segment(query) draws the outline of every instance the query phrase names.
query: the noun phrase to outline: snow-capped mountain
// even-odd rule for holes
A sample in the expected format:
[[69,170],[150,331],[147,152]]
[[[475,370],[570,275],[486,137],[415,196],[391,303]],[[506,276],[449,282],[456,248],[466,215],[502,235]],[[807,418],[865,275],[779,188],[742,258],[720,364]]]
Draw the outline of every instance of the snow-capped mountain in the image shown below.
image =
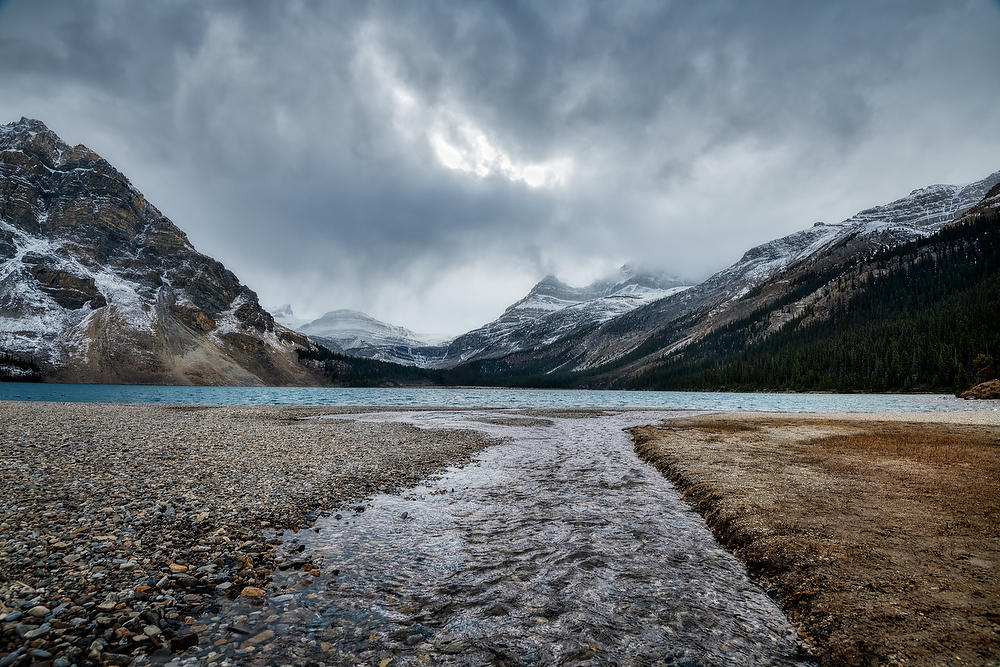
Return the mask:
[[346,351],[370,346],[401,345],[419,346],[428,345],[427,341],[422,339],[415,333],[404,327],[385,323],[359,311],[346,309],[341,309],[328,312],[319,318],[300,326],[298,330],[310,336],[333,339]]
[[879,255],[880,250],[933,234],[957,220],[990,214],[1000,208],[1000,172],[966,186],[936,185],[917,190],[894,202],[868,209],[837,224],[819,224],[751,248],[736,262],[697,285],[663,274],[625,266],[613,275],[583,287],[572,287],[548,275],[495,320],[445,344],[355,311],[337,310],[309,322],[296,318],[290,307],[278,308],[278,321],[258,304],[257,296],[219,262],[196,251],[183,233],[107,162],[84,146],[69,147],[39,121],[24,119],[0,127],[0,353],[6,353],[0,373],[10,377],[38,368],[43,376],[67,381],[250,384],[299,384],[354,380],[349,360],[333,359],[311,346],[307,335],[338,353],[430,368],[449,368],[470,364],[457,377],[490,382],[477,368],[533,374],[581,371],[627,377],[750,315],[760,324],[758,335],[768,335],[793,318],[818,317],[838,298],[830,286],[846,267]]
[[291,304],[286,304],[276,308],[269,309],[275,321],[284,326],[291,329],[296,330],[310,321],[309,319],[299,317],[294,313]]
[[1000,210],[1000,181],[987,192],[987,193],[981,201],[956,217],[956,224],[981,216],[993,214]]
[[690,297],[701,297],[714,302],[712,307],[719,307],[748,293],[785,269],[800,263],[817,263],[824,258],[838,260],[850,254],[860,254],[910,241],[933,233],[981,201],[987,192],[1000,181],[1000,171],[970,185],[934,185],[912,191],[909,195],[893,202],[867,209],[837,224],[816,223],[811,227],[765,243],[748,250],[735,264],[715,274],[691,291]]
[[857,225],[869,231],[886,226],[897,226],[923,228],[937,228],[951,221],[980,202],[986,194],[1000,179],[1000,171],[966,186],[938,184],[914,190],[905,197],[890,203],[864,210],[844,221],[842,225]]
[[296,351],[310,344],[304,337],[281,326],[258,304],[257,296],[219,262],[196,251],[183,233],[107,162],[85,146],[70,147],[38,120],[23,119],[0,127],[0,349],[36,362],[48,376],[74,381],[240,384],[279,384],[316,382],[310,371],[298,362]]
[[447,338],[416,333],[404,327],[383,322],[360,311],[345,309],[331,311],[314,320],[305,320],[296,316],[290,305],[285,305],[273,311],[276,320],[305,334],[312,340],[334,351],[353,356],[409,365],[426,366],[426,354],[441,354],[437,346],[447,342]]
[[689,283],[669,274],[641,270],[626,264],[614,274],[584,287],[571,287],[550,274],[534,286],[525,297],[511,305],[498,319],[453,340],[440,356],[427,355],[428,363],[435,367],[448,367],[472,360],[493,358],[546,345],[579,328],[597,325],[647,304],[688,289]]
[[[981,201],[1000,181],[1000,171],[966,186],[936,185],[916,190],[894,202],[865,210],[838,224],[819,224],[749,249],[738,261],[691,288],[655,300],[610,319],[597,327],[568,327],[534,352],[524,345],[505,363],[554,370],[586,370],[642,353],[657,358],[674,353],[709,330],[729,323],[766,304],[768,300],[803,278],[834,267],[847,260],[867,257],[879,250],[931,235],[972,209],[990,205]],[[807,304],[809,296],[797,306],[774,318],[777,326]]]

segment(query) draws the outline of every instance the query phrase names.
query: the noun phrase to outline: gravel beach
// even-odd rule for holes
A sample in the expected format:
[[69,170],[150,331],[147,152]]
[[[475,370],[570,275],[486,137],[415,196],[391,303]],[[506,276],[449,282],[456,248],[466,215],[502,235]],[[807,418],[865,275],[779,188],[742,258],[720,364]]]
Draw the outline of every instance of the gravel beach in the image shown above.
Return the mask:
[[728,413],[673,420],[632,430],[638,455],[660,469],[684,494],[684,498],[703,515],[718,539],[746,563],[750,571],[779,601],[816,649],[822,665],[903,664],[995,664],[1000,658],[1000,446],[1000,411],[972,412],[859,415],[855,414],[810,415],[766,413]]
[[320,511],[343,507],[362,512],[361,498],[410,486],[446,467],[466,463],[474,452],[497,442],[473,431],[427,431],[400,424],[362,424],[344,420],[301,419],[312,415],[336,413],[336,408],[162,406],[154,405],[5,402],[0,403],[0,620],[0,666],[46,662],[53,664],[125,664],[142,655],[159,662],[198,642],[196,619],[208,612],[221,596],[251,598],[273,594],[271,570],[312,566],[276,555],[276,529],[298,530],[309,525]]
[[[224,407],[111,404],[0,402],[0,666],[36,664],[277,664],[287,629],[305,624],[310,600],[338,579],[338,561],[310,552],[326,517],[352,525],[374,513],[369,497],[406,489],[503,441],[472,429],[478,424],[515,428],[547,427],[554,418],[586,419],[611,414],[600,410],[494,410],[472,417],[466,430],[419,429],[402,423],[353,421],[345,415],[396,409],[355,407]],[[704,516],[716,534],[778,598],[828,664],[855,664],[870,659],[886,663],[984,662],[997,653],[1000,545],[1000,411],[969,413],[790,415],[743,413],[673,419],[656,426],[633,429],[638,454],[664,472]],[[305,648],[324,654],[324,643]]]

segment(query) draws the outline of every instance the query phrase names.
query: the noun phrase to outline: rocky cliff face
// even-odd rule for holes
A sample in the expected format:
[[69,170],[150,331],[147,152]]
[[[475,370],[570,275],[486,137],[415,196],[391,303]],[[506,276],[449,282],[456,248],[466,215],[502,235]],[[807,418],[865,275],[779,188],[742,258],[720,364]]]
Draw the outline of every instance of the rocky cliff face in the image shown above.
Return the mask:
[[67,381],[233,384],[315,383],[316,378],[296,360],[296,350],[309,344],[306,338],[277,324],[259,304],[256,295],[219,262],[195,251],[185,235],[106,161],[83,145],[70,147],[40,121],[26,119],[0,127],[0,348],[37,362],[48,376]]

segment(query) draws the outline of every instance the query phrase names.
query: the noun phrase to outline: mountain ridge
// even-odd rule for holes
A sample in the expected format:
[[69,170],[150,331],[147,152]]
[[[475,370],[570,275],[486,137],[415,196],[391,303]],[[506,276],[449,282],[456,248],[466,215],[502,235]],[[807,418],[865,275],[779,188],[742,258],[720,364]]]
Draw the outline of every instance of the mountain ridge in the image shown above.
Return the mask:
[[[69,146],[40,121],[24,118],[0,127],[0,350],[4,355],[0,376],[21,377],[38,374],[61,381],[237,384],[325,384],[334,381],[366,382],[364,372],[389,382],[494,384],[497,380],[536,384],[577,382],[630,387],[668,360],[679,358],[742,322],[753,322],[752,345],[802,322],[814,322],[845,298],[844,276],[887,252],[929,239],[936,243],[958,225],[993,220],[1000,208],[1000,171],[967,185],[930,185],[891,202],[866,209],[837,224],[820,223],[750,248],[734,263],[694,286],[666,273],[624,265],[614,274],[576,288],[548,274],[495,320],[442,344],[355,310],[334,310],[311,322],[296,321],[289,306],[276,309],[277,319],[259,304],[258,296],[220,262],[197,251],[183,233],[105,160],[84,145]],[[393,365],[401,364],[434,371],[420,374]],[[371,360],[352,369],[350,358]]]
[[274,323],[272,316],[261,308],[256,295],[219,262],[196,251],[185,234],[134,188],[127,178],[96,153],[83,145],[69,146],[39,120],[23,118],[0,128],[0,349],[30,356],[48,376],[64,381],[229,384],[312,384],[319,378],[296,360],[295,351],[310,345],[303,336]]
[[[555,373],[590,373],[604,366],[631,378],[659,358],[677,353],[712,330],[736,320],[787,290],[787,283],[805,279],[810,273],[821,273],[847,260],[866,257],[878,251],[935,234],[976,206],[976,197],[983,198],[1000,183],[1000,171],[965,186],[932,186],[917,189],[902,199],[868,209],[838,224],[819,224],[767,242],[746,251],[737,262],[687,290],[649,303],[608,321],[572,331],[535,349],[516,351],[490,362],[464,369],[466,379],[484,373],[491,378],[485,382],[496,382],[495,375],[525,374],[534,376],[541,387],[545,377]],[[788,320],[818,297],[809,293],[790,307],[790,312],[774,314],[774,328]],[[901,221],[896,216],[897,211],[905,211]]]

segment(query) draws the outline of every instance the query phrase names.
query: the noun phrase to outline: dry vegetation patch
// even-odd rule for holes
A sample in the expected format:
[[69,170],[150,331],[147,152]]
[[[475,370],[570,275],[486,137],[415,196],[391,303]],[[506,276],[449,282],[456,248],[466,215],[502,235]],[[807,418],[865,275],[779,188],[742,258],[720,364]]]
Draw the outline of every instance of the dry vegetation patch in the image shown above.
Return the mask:
[[983,664],[1000,658],[1000,425],[877,421],[873,417],[759,416],[711,416],[671,420],[660,425],[633,429],[637,452],[671,478],[706,519],[719,539],[747,563],[749,569],[782,603],[827,664]]

